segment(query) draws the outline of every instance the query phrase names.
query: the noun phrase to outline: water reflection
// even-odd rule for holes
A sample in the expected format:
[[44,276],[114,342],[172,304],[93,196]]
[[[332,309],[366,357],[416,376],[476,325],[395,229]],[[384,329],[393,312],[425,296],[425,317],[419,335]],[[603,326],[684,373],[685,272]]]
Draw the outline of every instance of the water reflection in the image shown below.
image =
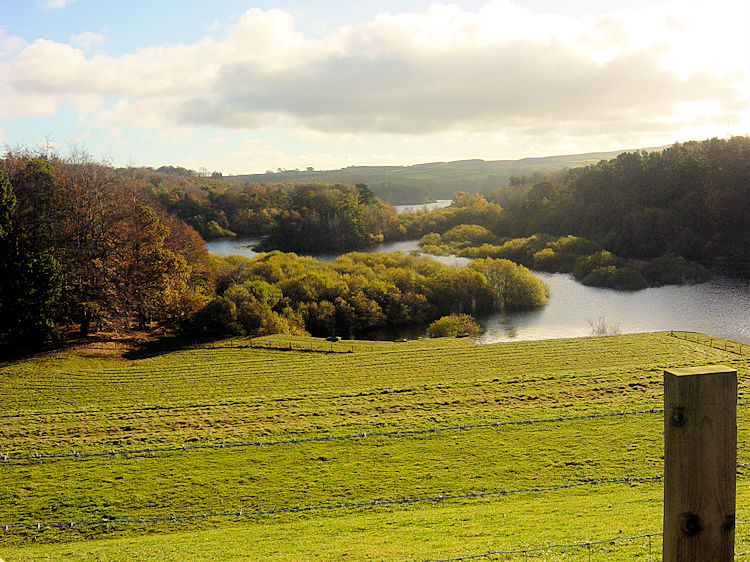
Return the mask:
[[566,274],[535,273],[549,285],[551,294],[548,305],[540,310],[512,315],[498,314],[481,319],[481,323],[487,331],[478,339],[482,343],[586,336],[592,334],[592,327],[601,319],[611,328],[623,333],[675,330],[700,332],[743,342],[750,343],[749,319],[750,295],[747,278],[716,274],[709,282],[695,285],[668,286],[632,292],[624,292],[582,285]]

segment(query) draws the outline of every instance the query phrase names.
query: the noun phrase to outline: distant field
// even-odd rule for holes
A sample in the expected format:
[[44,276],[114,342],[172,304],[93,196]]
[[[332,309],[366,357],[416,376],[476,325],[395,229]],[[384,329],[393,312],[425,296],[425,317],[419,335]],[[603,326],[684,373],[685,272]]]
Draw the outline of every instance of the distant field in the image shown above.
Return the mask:
[[[371,187],[377,196],[397,204],[414,204],[425,200],[451,198],[456,191],[482,192],[487,193],[507,184],[512,176],[531,175],[536,172],[554,172],[566,169],[595,164],[603,160],[611,160],[626,150],[527,158],[516,160],[483,160],[479,159],[445,162],[424,163],[410,166],[354,166],[336,170],[289,170],[237,176],[233,177],[241,180],[265,183],[302,183],[311,182],[355,184],[364,182]],[[647,151],[659,150],[653,147]]]
[[[750,346],[741,354],[658,333],[512,343],[478,346],[466,339],[393,342],[326,342],[319,339],[275,336],[252,341],[235,339],[202,348],[168,351],[143,359],[125,359],[118,349],[104,345],[20,361],[0,367],[0,453],[9,459],[0,461],[0,559],[13,560],[73,557],[88,559],[156,558],[180,560],[248,558],[293,559],[430,559],[641,535],[661,531],[661,481],[647,479],[662,474],[662,413],[650,413],[563,420],[559,418],[662,408],[662,370],[671,367],[710,364],[732,365],[739,373],[740,401],[747,400]],[[536,552],[531,559],[644,559],[659,552],[660,537],[644,537],[599,545]],[[171,518],[176,520],[20,529],[15,524]],[[741,467],[738,478],[738,521],[750,521],[750,480]],[[750,462],[750,452],[744,446],[750,422],[750,407],[739,407],[739,462]],[[738,553],[750,550],[750,525],[737,526]],[[505,421],[559,419],[542,423],[494,425]],[[266,513],[272,510],[323,506],[327,509]],[[202,514],[213,516],[181,520],[182,516]],[[343,506],[375,501],[381,505]],[[44,458],[75,453],[80,457]]]

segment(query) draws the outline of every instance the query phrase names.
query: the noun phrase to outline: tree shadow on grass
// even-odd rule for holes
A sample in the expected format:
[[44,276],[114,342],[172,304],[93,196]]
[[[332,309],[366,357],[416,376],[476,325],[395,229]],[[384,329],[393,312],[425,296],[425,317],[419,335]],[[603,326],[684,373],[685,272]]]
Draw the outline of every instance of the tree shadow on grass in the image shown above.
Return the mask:
[[184,336],[169,336],[150,340],[146,340],[135,343],[129,350],[121,355],[126,359],[133,360],[146,359],[189,349],[194,349],[211,344],[227,336],[214,337],[208,338],[199,338]]

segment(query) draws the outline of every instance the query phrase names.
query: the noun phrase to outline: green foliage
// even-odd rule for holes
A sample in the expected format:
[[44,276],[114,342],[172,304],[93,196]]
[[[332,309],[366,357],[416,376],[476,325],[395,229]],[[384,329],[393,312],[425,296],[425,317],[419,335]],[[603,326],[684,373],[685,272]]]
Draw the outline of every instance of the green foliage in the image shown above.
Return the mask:
[[[511,178],[511,185],[493,192],[486,200],[459,192],[452,207],[417,214],[405,220],[406,230],[414,237],[430,236],[423,245],[472,258],[500,257],[549,271],[570,271],[577,256],[592,255],[603,248],[625,259],[652,260],[668,255],[706,262],[728,261],[747,262],[750,250],[750,140],[746,137],[734,137],[728,140],[714,139],[701,142],[678,143],[662,151],[623,153],[614,159],[552,175],[546,174]],[[456,240],[433,239],[431,233],[443,234],[460,225],[482,225],[498,237],[513,236],[513,240],[505,244],[487,239],[462,245]],[[666,283],[670,276],[653,272],[659,265],[643,270],[633,262],[627,266],[642,275],[650,286]],[[691,265],[670,279],[705,279],[706,271]],[[628,282],[616,285],[634,287],[642,284],[630,271],[618,275]],[[507,209],[492,221],[487,214],[487,204]],[[538,239],[543,232],[562,237],[555,246]],[[548,247],[554,251],[554,255],[544,250]]]
[[394,237],[399,228],[394,209],[375,199],[368,187],[362,184],[354,188],[342,185],[330,186],[314,185],[297,185],[289,192],[288,205],[275,211],[277,218],[264,239],[258,244],[258,249],[278,249],[286,251],[307,252],[345,251],[369,246]]
[[681,257],[666,255],[656,259],[644,261],[638,260],[624,260],[607,251],[601,251],[594,254],[577,258],[572,271],[574,276],[585,284],[606,287],[621,290],[637,290],[652,286],[660,286],[666,284],[675,284],[701,282],[710,278],[707,270],[698,264],[690,262]]
[[458,239],[464,240],[466,236],[475,237],[479,240],[495,240],[493,235],[502,235],[508,230],[507,216],[503,208],[499,205],[489,202],[481,196],[477,194],[470,196],[463,192],[459,192],[454,195],[454,202],[448,207],[402,215],[401,220],[408,237],[419,238],[427,234],[433,233],[444,234],[454,228],[469,225],[481,226],[486,230],[468,230],[462,234],[460,230],[451,234]]
[[470,263],[469,267],[478,271],[487,279],[487,283],[496,306],[500,310],[517,310],[537,308],[546,305],[549,295],[549,289],[540,279],[536,277],[525,267],[508,260],[487,258],[482,260],[476,260]]
[[3,270],[3,279],[0,283],[0,331],[6,332],[11,343],[22,348],[32,347],[46,341],[56,339],[59,335],[59,330],[54,319],[61,290],[61,277],[60,266],[54,258],[48,254],[38,254],[17,252],[0,258],[0,264]]
[[726,140],[716,138],[700,142],[678,143],[662,151],[623,153],[613,160],[604,160],[595,165],[573,169],[556,186],[547,182],[533,186],[526,194],[524,203],[512,214],[511,221],[516,233],[547,232],[558,234],[571,233],[596,241],[610,251],[627,258],[653,259],[666,254],[678,255],[688,259],[707,261],[747,261],[750,250],[750,193],[747,188],[750,178],[750,138],[734,137]]
[[368,186],[360,183],[353,187],[345,185],[299,184],[291,187],[279,185],[272,186],[200,179],[177,184],[172,177],[141,170],[142,176],[155,184],[152,190],[166,208],[196,228],[201,235],[207,239],[239,235],[254,237],[265,236],[259,247],[266,250],[280,249],[285,251],[312,252],[341,251],[365,247],[402,235],[403,231],[392,207],[379,201]]
[[474,246],[486,243],[491,244],[497,241],[497,237],[485,227],[478,225],[469,225],[463,224],[446,231],[442,236],[442,242],[450,244],[454,244],[458,247],[465,246]]
[[470,335],[480,335],[483,331],[471,315],[465,314],[452,314],[447,316],[444,316],[430,324],[427,329],[427,335],[432,338],[456,336],[465,334]]
[[709,279],[710,273],[703,267],[695,262],[691,262],[680,256],[666,254],[652,260],[644,261],[632,261],[633,266],[647,279],[652,286],[658,286],[670,284],[697,283],[704,282]]
[[4,170],[0,169],[0,272],[0,333],[6,333],[11,343],[22,348],[33,346],[58,337],[60,333],[54,318],[61,289],[61,273],[59,263],[48,253],[35,250],[18,237],[15,214],[17,206],[17,200]]
[[609,268],[613,271],[624,264],[624,261],[610,252],[602,250],[593,254],[579,258],[575,264],[572,272],[575,277],[579,279],[583,278],[596,269],[604,269]]
[[649,286],[647,281],[636,271],[627,267],[618,267],[612,265],[608,266],[597,266],[584,276],[581,281],[583,284],[610,288],[622,290],[636,290],[645,288]]
[[13,216],[17,206],[17,200],[15,196],[11,185],[4,170],[0,167],[0,243],[5,244],[12,234],[13,230]]
[[220,225],[214,220],[210,220],[207,224],[204,231],[205,236],[207,239],[224,238],[234,237],[237,235],[233,232],[225,228]]
[[[2,161],[3,174],[0,183],[0,240],[4,273],[9,272],[0,291],[5,310],[14,309],[13,317],[38,328],[23,331],[11,321],[1,323],[0,332],[23,334],[28,343],[56,335],[56,326],[77,327],[83,336],[107,324],[129,328],[134,320],[142,327],[154,321],[169,327],[175,326],[205,303],[204,290],[212,277],[206,266],[206,252],[197,233],[163,210],[150,196],[146,187],[133,178],[119,179],[111,168],[86,162],[71,162],[8,153]],[[33,297],[23,294],[30,286]],[[36,319],[22,320],[29,315]]]
[[203,335],[208,337],[212,337],[235,334],[239,332],[239,328],[237,324],[237,306],[233,301],[225,297],[216,297],[206,304],[191,317],[189,327],[189,332],[198,335]]
[[473,259],[497,258],[510,260],[540,271],[571,273],[585,284],[623,290],[635,290],[672,283],[702,282],[708,279],[709,273],[704,267],[678,256],[665,255],[653,260],[625,260],[610,252],[602,250],[598,244],[580,237],[569,235],[558,238],[543,234],[505,240],[501,244],[481,243],[486,233],[474,224],[452,229],[443,235],[433,233],[424,235],[420,243],[423,251],[437,255],[454,253],[462,257]]
[[[539,306],[547,301],[539,296],[540,284],[528,271],[510,267],[501,297],[478,268],[453,268],[430,259],[411,256],[400,253],[382,254],[348,253],[330,263],[275,251],[250,259],[233,256],[213,259],[217,293],[231,300],[237,307],[237,319],[245,334],[271,333],[269,325],[296,333],[301,329],[320,336],[339,335],[350,337],[372,328],[426,323],[451,313],[484,314],[502,307],[526,308]],[[277,313],[287,318],[292,314],[304,322],[288,325],[261,322],[260,317]]]

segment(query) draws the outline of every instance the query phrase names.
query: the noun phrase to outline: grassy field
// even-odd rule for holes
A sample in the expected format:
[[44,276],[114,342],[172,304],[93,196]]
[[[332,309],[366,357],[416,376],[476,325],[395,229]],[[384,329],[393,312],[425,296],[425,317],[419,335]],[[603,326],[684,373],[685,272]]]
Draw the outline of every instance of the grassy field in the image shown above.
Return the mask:
[[[603,544],[496,557],[504,559],[605,560],[658,558],[661,537],[625,538],[661,531],[661,481],[610,481],[625,478],[648,478],[662,473],[662,414],[648,413],[526,424],[461,428],[457,427],[662,408],[662,370],[672,367],[723,363],[739,370],[740,401],[747,400],[750,345],[743,354],[721,348],[660,333],[512,343],[478,346],[466,339],[396,342],[327,342],[310,338],[273,337],[256,340],[231,340],[193,349],[154,351],[140,359],[105,344],[15,362],[0,367],[0,453],[8,458],[0,461],[0,559],[15,560],[69,557],[106,560],[130,558],[183,560],[249,558],[288,559],[438,559],[621,537]],[[738,478],[738,521],[750,520],[750,478],[741,467]],[[750,407],[739,407],[739,462],[750,462],[744,443],[750,423]],[[99,521],[168,519],[164,521],[16,528],[13,524]],[[750,525],[737,526],[738,553],[750,550]],[[453,429],[379,436],[382,432],[422,430],[449,427]],[[272,510],[323,506],[328,509],[267,513]],[[220,514],[186,520],[182,516]],[[75,453],[80,457],[44,458]],[[380,505],[346,506],[373,501]],[[352,438],[308,440],[328,436]]]

